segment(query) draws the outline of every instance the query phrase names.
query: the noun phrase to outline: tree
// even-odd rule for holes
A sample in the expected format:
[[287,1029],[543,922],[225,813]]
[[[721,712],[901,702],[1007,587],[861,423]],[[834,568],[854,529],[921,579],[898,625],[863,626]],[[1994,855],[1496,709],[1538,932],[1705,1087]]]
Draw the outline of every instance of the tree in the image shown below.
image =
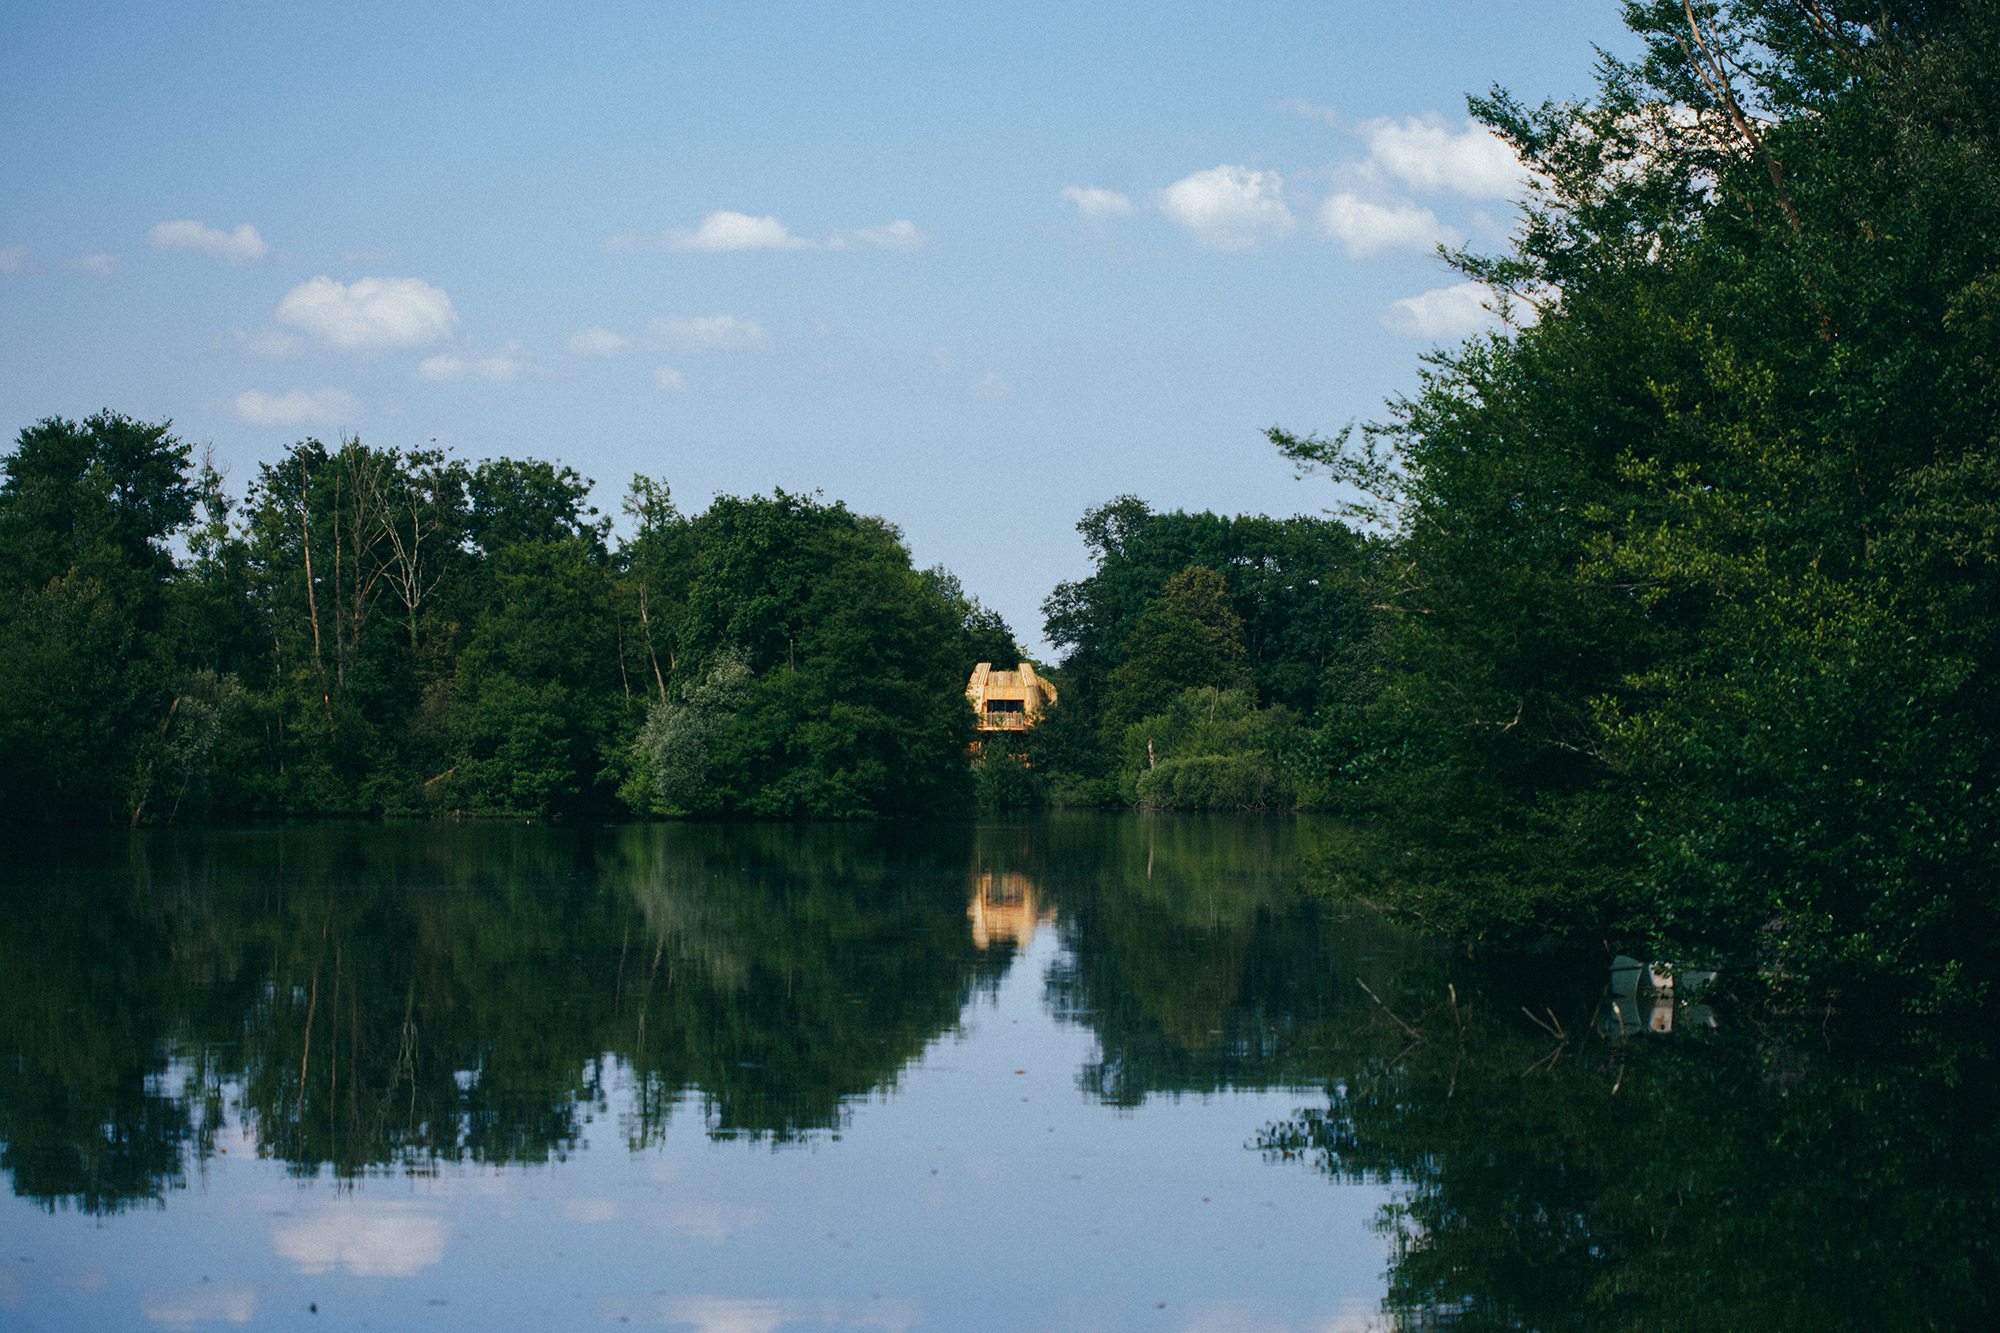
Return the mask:
[[0,467],[0,722],[0,820],[26,822],[124,822],[141,802],[149,747],[163,735],[175,697],[167,596],[175,565],[166,543],[194,517],[195,491],[188,476],[189,448],[170,434],[170,423],[148,424],[106,410],[80,423],[52,417],[22,431]]
[[1988,539],[1992,440],[2000,435],[1990,356],[2000,199],[2000,26],[1994,4],[1855,7],[1745,2],[1629,6],[1646,59],[1608,62],[1596,101],[1527,109],[1499,92],[1472,105],[1540,176],[1514,253],[1456,261],[1540,321],[1442,354],[1388,425],[1327,439],[1273,432],[1280,449],[1369,493],[1361,508],[1395,534],[1373,598],[1395,619],[1374,701],[1330,715],[1322,732],[1324,773],[1364,832],[1328,870],[1331,883],[1439,927],[1479,935],[1623,932],[1687,954],[1766,950],[1800,983],[1886,981],[1914,1004],[1965,995],[1966,959],[2000,942],[1994,897],[1996,733],[2000,550]]
[[1227,588],[1215,570],[1191,565],[1167,581],[1161,593],[1139,616],[1125,642],[1125,661],[1111,673],[1105,710],[1106,725],[1119,729],[1187,689],[1203,687],[1225,690],[1249,688],[1251,681],[1242,638],[1243,622],[1230,605]]
[[711,811],[769,818],[868,818],[917,815],[962,808],[970,797],[965,755],[973,720],[964,698],[963,610],[913,569],[898,534],[886,523],[780,490],[771,497],[719,498],[693,523],[683,671],[706,670],[725,653],[738,654],[756,680],[729,729],[710,751]]

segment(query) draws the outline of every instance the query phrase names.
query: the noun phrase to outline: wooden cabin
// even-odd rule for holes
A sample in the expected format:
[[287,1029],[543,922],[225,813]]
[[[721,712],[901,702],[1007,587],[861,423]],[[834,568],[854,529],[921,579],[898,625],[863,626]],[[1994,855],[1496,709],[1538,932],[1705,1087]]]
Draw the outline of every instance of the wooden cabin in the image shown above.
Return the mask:
[[1021,662],[1015,671],[994,671],[991,663],[980,663],[973,672],[965,692],[978,716],[977,729],[982,732],[1021,731],[1033,726],[1044,709],[1056,703],[1057,691],[1052,684],[1038,676],[1030,663]]

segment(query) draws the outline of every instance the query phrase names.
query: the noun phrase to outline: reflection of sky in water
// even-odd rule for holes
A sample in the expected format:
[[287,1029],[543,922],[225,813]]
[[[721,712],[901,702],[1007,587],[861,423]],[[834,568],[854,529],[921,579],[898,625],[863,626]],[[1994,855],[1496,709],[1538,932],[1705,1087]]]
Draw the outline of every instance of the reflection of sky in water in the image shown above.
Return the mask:
[[[792,1146],[709,1138],[698,1094],[685,1097],[650,1148],[628,1152],[629,1090],[621,1070],[574,1151],[545,1168],[440,1164],[433,1174],[295,1182],[245,1138],[233,1116],[215,1157],[162,1207],[97,1218],[0,1200],[0,1324],[30,1328],[546,1328],[628,1323],[734,1333],[816,1328],[905,1329],[1138,1328],[1200,1333],[1371,1329],[1388,1255],[1371,1224],[1385,1189],[1331,1184],[1320,1174],[1268,1161],[1246,1147],[1262,1126],[1318,1099],[1305,1091],[1152,1097],[1136,1107],[1110,1107],[1078,1090],[1078,1072],[1102,1057],[1088,1028],[1052,1019],[1042,1001],[1058,933],[1033,929],[1042,912],[1026,904],[991,920],[995,935],[1028,943],[997,992],[974,999],[959,1032],[940,1039],[891,1091],[855,1102],[842,1129]],[[1015,898],[998,885],[996,907]]]

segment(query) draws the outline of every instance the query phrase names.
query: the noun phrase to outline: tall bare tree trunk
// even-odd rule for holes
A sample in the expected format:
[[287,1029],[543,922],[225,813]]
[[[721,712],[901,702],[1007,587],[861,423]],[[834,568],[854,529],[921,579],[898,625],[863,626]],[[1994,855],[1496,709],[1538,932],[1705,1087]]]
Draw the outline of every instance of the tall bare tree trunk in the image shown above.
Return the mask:
[[324,679],[323,661],[321,653],[321,629],[316,607],[316,600],[310,543],[310,531],[306,475],[304,467],[301,462],[301,503],[300,507],[302,540],[310,622],[313,634],[316,670]]
[[334,470],[335,483],[334,534],[335,571],[332,585],[336,658],[336,680],[344,686],[345,654],[341,602],[343,593],[341,523],[341,472],[337,466]]
[[666,702],[667,694],[653,644],[646,602],[645,584],[642,579],[639,585],[639,610],[649,655],[662,702]]

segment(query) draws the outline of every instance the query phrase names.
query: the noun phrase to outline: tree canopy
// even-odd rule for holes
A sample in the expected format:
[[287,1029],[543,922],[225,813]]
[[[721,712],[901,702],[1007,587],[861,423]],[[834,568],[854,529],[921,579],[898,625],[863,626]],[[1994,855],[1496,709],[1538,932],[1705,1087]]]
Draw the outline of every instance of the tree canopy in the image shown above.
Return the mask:
[[[964,680],[977,660],[1018,650],[1010,630],[944,570],[916,571],[894,527],[811,496],[721,497],[700,515],[680,514],[664,481],[635,478],[625,507],[636,529],[616,544],[583,476],[559,462],[531,459],[456,460],[440,452],[301,440],[256,471],[240,504],[169,428],[104,413],[80,423],[51,419],[21,432],[0,480],[0,820],[144,823],[210,817],[447,812],[602,816],[638,812],[858,819],[960,810],[970,801]],[[677,778],[660,786],[662,735],[679,734]],[[674,734],[672,715],[707,719]]]
[[1538,176],[1518,243],[1507,255],[1454,257],[1517,315],[1515,328],[1433,356],[1422,387],[1382,424],[1327,437],[1272,433],[1284,453],[1357,489],[1346,513],[1390,533],[1370,601],[1387,608],[1383,658],[1368,698],[1331,712],[1317,737],[1325,790],[1364,830],[1327,868],[1332,885],[1441,929],[1499,938],[1620,932],[1690,956],[1759,950],[1782,957],[1784,975],[1892,978],[1918,1004],[1972,991],[1964,960],[1995,943],[1996,666],[2000,556],[1992,514],[2000,424],[1994,353],[2000,258],[2000,13],[1993,4],[1661,3],[1626,6],[1645,57],[1605,61],[1596,99],[1528,108],[1499,91],[1472,106]]

